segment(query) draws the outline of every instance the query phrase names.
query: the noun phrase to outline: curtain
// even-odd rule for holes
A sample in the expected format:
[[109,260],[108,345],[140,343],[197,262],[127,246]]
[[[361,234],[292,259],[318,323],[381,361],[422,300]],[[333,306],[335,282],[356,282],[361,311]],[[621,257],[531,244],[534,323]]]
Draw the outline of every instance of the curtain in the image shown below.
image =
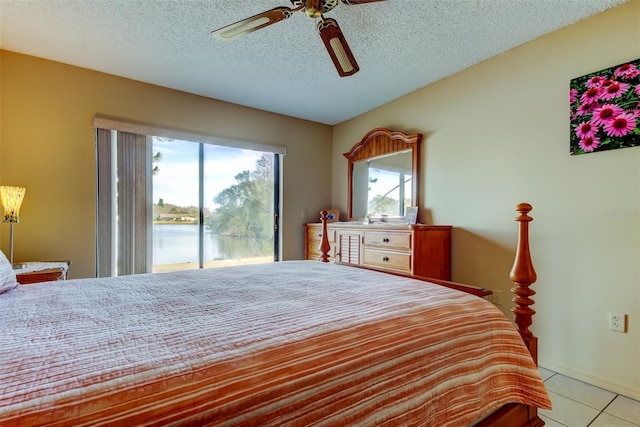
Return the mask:
[[146,135],[97,128],[97,179],[98,185],[97,234],[97,277],[103,277],[151,272],[151,249],[152,200],[151,193],[151,144]]

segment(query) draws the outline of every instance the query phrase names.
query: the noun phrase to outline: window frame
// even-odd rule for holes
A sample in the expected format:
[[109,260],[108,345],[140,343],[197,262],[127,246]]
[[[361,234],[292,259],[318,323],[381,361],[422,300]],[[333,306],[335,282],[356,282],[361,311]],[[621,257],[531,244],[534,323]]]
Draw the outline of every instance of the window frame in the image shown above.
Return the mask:
[[[141,204],[145,205],[144,215],[151,215],[151,176],[152,172],[150,151],[151,151],[151,137],[157,136],[200,143],[200,180],[203,179],[203,158],[204,144],[209,144],[270,153],[274,154],[274,262],[281,260],[281,205],[282,201],[281,186],[281,174],[283,158],[286,153],[286,147],[223,138],[121,121],[97,115],[93,118],[93,125],[96,131],[95,138],[97,161],[96,167],[97,187],[96,222],[96,277],[114,276],[116,271],[116,248],[114,244],[116,230],[114,226],[117,207],[112,204],[116,190],[114,184],[117,180],[112,162],[114,158],[114,146],[111,142],[118,132],[144,137],[147,164],[135,170],[137,174],[144,174],[145,202],[132,203],[134,207]],[[151,238],[151,221],[146,220],[147,231],[140,232],[146,242],[146,249],[141,256],[145,257],[145,271],[152,272],[152,261],[150,244]],[[125,274],[145,272],[135,267],[136,263],[132,261],[131,265],[125,264]],[[203,224],[203,186],[200,182],[200,224]],[[203,266],[202,234],[200,238],[199,259],[200,267]],[[100,206],[111,206],[104,209]]]

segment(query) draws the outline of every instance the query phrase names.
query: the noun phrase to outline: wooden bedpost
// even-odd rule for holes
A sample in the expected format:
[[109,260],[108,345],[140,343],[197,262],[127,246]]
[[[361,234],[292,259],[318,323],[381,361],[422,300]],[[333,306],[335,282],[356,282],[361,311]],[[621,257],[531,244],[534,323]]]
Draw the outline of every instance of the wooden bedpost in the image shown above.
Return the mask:
[[[516,210],[521,214],[515,219],[519,224],[519,234],[515,259],[510,275],[511,280],[517,285],[511,291],[516,295],[512,301],[517,305],[511,309],[515,316],[515,321],[517,329],[537,366],[537,339],[529,329],[532,324],[532,317],[536,312],[529,307],[535,303],[530,297],[536,293],[529,287],[535,282],[537,278],[530,256],[528,229],[529,222],[534,219],[527,215],[532,209],[532,205],[525,203],[521,203],[516,206]],[[538,415],[538,409],[534,406],[512,403],[505,405],[474,427],[541,427],[546,425]]]
[[320,258],[321,262],[329,263],[330,242],[329,244],[327,225],[328,217],[328,210],[323,210],[319,213],[321,214],[320,218],[322,225],[322,234],[321,243],[319,248],[321,252],[321,256]]
[[529,329],[532,324],[532,316],[536,313],[530,306],[535,303],[530,297],[536,293],[529,287],[535,282],[537,278],[530,256],[528,228],[529,222],[533,220],[528,214],[533,208],[529,203],[521,203],[516,206],[516,210],[521,214],[515,219],[519,224],[519,236],[514,264],[510,273],[510,278],[517,285],[511,291],[516,295],[512,301],[517,305],[511,309],[515,316],[515,321],[518,331],[522,337],[530,351],[537,364],[537,339]]

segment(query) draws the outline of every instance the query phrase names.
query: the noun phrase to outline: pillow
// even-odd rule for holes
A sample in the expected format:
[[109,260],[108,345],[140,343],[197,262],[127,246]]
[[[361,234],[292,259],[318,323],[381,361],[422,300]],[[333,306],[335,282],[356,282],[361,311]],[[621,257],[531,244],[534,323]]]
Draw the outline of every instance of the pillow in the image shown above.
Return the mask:
[[2,251],[0,251],[0,294],[10,290],[14,288],[18,285],[15,272],[11,264]]

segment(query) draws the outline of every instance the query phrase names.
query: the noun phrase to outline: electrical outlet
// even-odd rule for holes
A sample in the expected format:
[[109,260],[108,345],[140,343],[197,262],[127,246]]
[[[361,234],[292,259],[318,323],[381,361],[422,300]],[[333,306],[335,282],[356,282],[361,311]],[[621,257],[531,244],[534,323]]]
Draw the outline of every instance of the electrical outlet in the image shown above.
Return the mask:
[[615,312],[609,312],[609,329],[615,331],[622,332],[626,332],[626,314],[619,313]]

